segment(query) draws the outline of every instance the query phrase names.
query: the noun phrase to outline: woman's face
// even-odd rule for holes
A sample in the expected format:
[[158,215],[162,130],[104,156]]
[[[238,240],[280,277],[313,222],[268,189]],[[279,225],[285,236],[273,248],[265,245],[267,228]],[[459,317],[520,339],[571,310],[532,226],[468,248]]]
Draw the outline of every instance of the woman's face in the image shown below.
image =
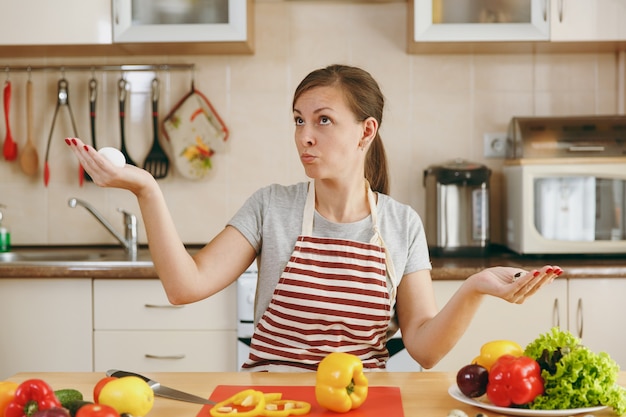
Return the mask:
[[355,116],[347,104],[342,91],[335,87],[317,87],[303,93],[296,101],[294,107],[295,135],[296,147],[307,176],[314,179],[324,179],[339,180],[356,176],[362,178],[364,174],[365,151],[358,147],[371,139],[368,123],[356,120]]

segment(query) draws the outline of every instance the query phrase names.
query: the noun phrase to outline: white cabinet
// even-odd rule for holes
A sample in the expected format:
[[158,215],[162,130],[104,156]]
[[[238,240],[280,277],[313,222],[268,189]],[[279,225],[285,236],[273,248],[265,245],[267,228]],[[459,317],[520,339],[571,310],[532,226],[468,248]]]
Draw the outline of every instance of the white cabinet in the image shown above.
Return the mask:
[[56,55],[79,55],[136,54],[253,53],[254,0],[54,0],[22,0],[6,6],[0,16],[0,46],[7,46],[0,52],[0,56]]
[[621,0],[581,1],[551,0],[550,37],[552,41],[605,41],[626,40],[626,2]]
[[113,43],[159,42],[221,42],[244,41],[248,40],[248,9],[247,0],[213,0],[209,1],[171,0],[165,1],[143,0],[113,0]]
[[16,279],[2,278],[0,282],[0,325],[2,331],[2,340],[0,344],[0,381],[18,372],[69,372],[92,372],[92,288],[90,279],[32,279],[24,278]]
[[413,6],[409,11],[412,18],[410,31],[413,35],[412,42],[470,42],[493,41],[544,41],[550,37],[547,0],[516,0],[505,2],[486,0],[480,0],[461,2],[454,0],[410,0],[409,4]]
[[425,51],[473,51],[468,45],[475,47],[479,45],[490,47],[496,51],[512,51],[533,52],[529,47],[537,43],[549,45],[553,50],[558,51],[559,43],[568,42],[602,42],[607,43],[626,40],[626,2],[621,0],[583,1],[555,0],[513,0],[505,2],[490,0],[480,0],[465,2],[460,2],[453,0],[409,0],[409,38],[408,51],[414,53]]
[[238,367],[236,353],[236,289],[234,285],[203,301],[183,306],[174,306],[169,303],[159,279],[95,279],[94,284],[94,371],[101,372],[112,368],[129,370],[173,372],[178,371],[236,371]]
[[[470,326],[457,344],[447,356],[430,371],[450,371],[455,372],[463,366],[468,364],[479,354],[480,348],[483,344],[491,340],[506,339],[515,341],[523,347],[542,333],[549,331],[553,326],[558,325],[567,327],[567,279],[558,279],[542,289],[522,304],[513,304],[494,297],[486,297],[479,309]],[[433,281],[436,300],[441,309],[464,281]]]
[[621,369],[626,369],[626,334],[623,330],[623,318],[626,314],[626,307],[624,307],[624,296],[626,292],[626,278],[594,278],[590,279],[569,279],[569,327],[571,332],[582,339],[583,343],[595,352],[605,351],[619,364]]
[[0,45],[69,45],[108,44],[112,43],[111,0],[57,0],[53,1],[43,0],[22,0],[18,1],[5,2],[0,18]]

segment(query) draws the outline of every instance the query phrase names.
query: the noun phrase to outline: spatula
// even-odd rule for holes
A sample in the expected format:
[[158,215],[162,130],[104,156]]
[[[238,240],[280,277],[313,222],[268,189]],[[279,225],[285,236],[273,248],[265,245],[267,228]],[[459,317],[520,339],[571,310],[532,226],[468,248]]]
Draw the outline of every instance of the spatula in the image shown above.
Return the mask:
[[33,142],[32,135],[33,111],[33,91],[32,82],[29,78],[26,85],[26,99],[27,135],[27,140],[20,157],[20,162],[23,172],[29,175],[34,175],[38,172],[39,159],[37,150]]
[[158,116],[159,81],[156,77],[152,82],[152,108],[153,130],[153,142],[151,150],[150,150],[144,163],[144,169],[151,173],[155,179],[160,179],[166,177],[169,169],[169,160],[159,143],[158,133],[159,129]]
[[4,156],[7,161],[12,161],[16,159],[18,151],[17,147],[17,143],[13,139],[12,134],[10,128],[9,116],[9,112],[11,97],[11,82],[7,80],[4,87],[4,114],[6,126],[6,135],[4,144],[3,151]]

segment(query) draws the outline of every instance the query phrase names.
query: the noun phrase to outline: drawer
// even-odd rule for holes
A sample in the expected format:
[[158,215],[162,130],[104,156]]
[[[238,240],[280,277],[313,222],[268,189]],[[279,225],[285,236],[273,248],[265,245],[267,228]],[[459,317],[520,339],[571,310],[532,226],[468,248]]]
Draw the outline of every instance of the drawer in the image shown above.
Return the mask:
[[133,329],[142,330],[232,330],[236,329],[236,285],[232,285],[209,298],[195,303],[181,306],[175,306],[170,304],[160,281],[153,279],[95,279],[93,288],[94,296],[94,329],[119,330]]
[[109,369],[117,369],[141,372],[147,371],[162,372],[232,372],[238,369],[236,350],[237,338],[235,331],[94,331],[94,372],[104,372]]

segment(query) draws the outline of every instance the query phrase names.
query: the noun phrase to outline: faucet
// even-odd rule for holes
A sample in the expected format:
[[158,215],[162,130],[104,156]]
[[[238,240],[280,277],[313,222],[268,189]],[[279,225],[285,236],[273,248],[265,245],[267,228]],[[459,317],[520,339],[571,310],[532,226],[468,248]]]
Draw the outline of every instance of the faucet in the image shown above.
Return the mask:
[[125,236],[123,236],[115,230],[111,224],[90,204],[82,200],[74,198],[68,199],[68,204],[71,208],[75,208],[78,204],[82,206],[87,210],[113,235],[122,245],[131,260],[136,260],[137,256],[137,221],[136,216],[120,208],[116,209],[124,215]]

